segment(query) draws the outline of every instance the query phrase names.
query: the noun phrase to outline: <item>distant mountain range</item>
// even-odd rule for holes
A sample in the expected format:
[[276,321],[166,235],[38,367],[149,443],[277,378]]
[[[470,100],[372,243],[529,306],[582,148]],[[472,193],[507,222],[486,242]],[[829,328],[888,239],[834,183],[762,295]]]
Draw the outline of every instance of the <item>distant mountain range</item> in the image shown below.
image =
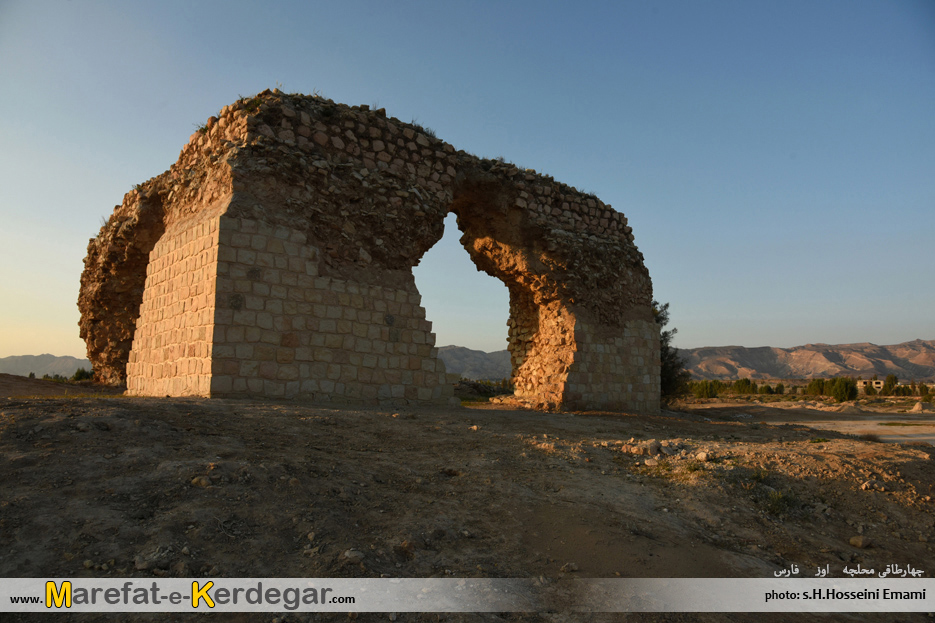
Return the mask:
[[460,374],[464,378],[479,380],[500,380],[511,376],[511,365],[509,351],[503,350],[489,353],[457,346],[444,346],[438,348],[438,356],[444,362],[447,372]]
[[[491,353],[455,346],[439,347],[439,356],[445,363],[447,372],[460,374],[465,378],[480,380],[497,380],[510,377],[511,369],[509,352],[504,350]],[[0,358],[0,373],[28,376],[31,371],[39,378],[47,374],[71,377],[78,368],[92,369],[89,361],[68,356],[57,357],[50,354],[15,356]]]
[[882,380],[886,375],[895,374],[900,380],[935,381],[935,341],[916,340],[895,345],[883,346],[867,343],[837,345],[813,344],[789,348],[725,346],[690,349],[679,349],[679,354],[686,362],[686,367],[694,379],[799,379],[819,377],[846,376],[870,378],[876,373]]
[[[875,374],[882,378],[893,373],[901,380],[935,382],[935,340],[916,340],[895,345],[883,346],[866,343],[838,345],[812,344],[789,348],[725,346],[678,350],[693,379],[802,379],[818,377],[847,376],[870,378]],[[489,353],[458,346],[438,347],[438,353],[449,373],[456,373],[465,378],[480,380],[498,380],[511,377],[510,352],[503,350]],[[44,354],[37,356],[28,355],[0,358],[0,372],[25,376],[32,372],[38,377],[57,374],[70,377],[80,367],[90,370],[89,360]]]
[[[790,348],[757,347],[751,348],[736,346],[679,349],[680,356],[686,360],[686,367],[694,379],[803,379],[819,377],[847,376],[869,378],[876,374],[881,378],[894,373],[900,380],[935,381],[935,341],[915,340],[896,345],[880,346],[868,343],[838,345],[812,344]],[[439,357],[444,361],[448,372],[461,374],[464,378],[497,380],[511,376],[509,352],[505,350],[491,353],[454,346],[439,347]]]
[[38,379],[47,374],[51,376],[57,374],[70,378],[80,367],[90,371],[92,366],[87,359],[80,359],[69,356],[54,356],[50,354],[14,356],[0,358],[0,373],[27,376],[32,372]]

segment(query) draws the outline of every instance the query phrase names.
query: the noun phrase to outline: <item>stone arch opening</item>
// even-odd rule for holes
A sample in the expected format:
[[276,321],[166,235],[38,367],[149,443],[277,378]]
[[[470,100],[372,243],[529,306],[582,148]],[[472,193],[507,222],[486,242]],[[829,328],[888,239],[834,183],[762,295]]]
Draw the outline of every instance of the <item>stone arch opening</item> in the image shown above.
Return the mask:
[[[530,406],[658,410],[659,370],[658,329],[653,320],[651,282],[624,216],[597,199],[535,172],[467,154],[411,125],[364,106],[350,107],[319,98],[268,91],[226,107],[193,135],[171,170],[137,187],[136,195],[159,198],[160,211],[144,219],[145,204],[129,196],[89,249],[79,302],[83,327],[116,305],[138,306],[139,316],[125,334],[103,327],[89,343],[89,357],[103,378],[126,378],[132,395],[167,395],[297,397],[336,402],[445,403],[452,394],[411,269],[442,236],[445,214],[456,213],[463,245],[478,268],[506,283],[510,295],[509,345],[518,397]],[[95,258],[147,255],[148,262],[99,262]],[[124,227],[126,222],[147,223],[140,227]]]
[[[448,344],[486,352],[505,351],[507,347],[509,308],[509,292],[504,284],[478,268],[460,241],[462,234],[457,225],[457,215],[450,211],[444,218],[444,236],[419,261],[413,270],[417,287],[421,295],[428,319],[432,321],[437,345],[440,350]],[[492,379],[510,378],[508,370]],[[470,378],[478,377],[469,373]]]
[[450,208],[457,216],[463,246],[479,269],[503,282],[509,292],[508,347],[512,365],[511,380],[516,398],[532,406],[544,408],[556,408],[565,402],[567,373],[574,363],[574,338],[575,316],[560,299],[559,290],[551,273],[544,233],[538,225],[530,221],[522,204],[514,199],[515,188],[489,172],[469,171],[456,182]]

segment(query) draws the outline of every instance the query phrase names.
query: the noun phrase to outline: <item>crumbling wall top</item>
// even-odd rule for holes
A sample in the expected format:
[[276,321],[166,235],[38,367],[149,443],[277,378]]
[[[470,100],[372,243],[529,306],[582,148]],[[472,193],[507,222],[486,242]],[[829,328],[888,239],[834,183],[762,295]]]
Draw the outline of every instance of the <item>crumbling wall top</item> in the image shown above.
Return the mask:
[[[132,190],[89,246],[79,301],[82,330],[93,362],[116,368],[128,349],[145,277],[146,255],[166,227],[207,210],[304,231],[310,244],[320,249],[324,272],[376,283],[411,280],[411,269],[442,236],[446,213],[456,212],[463,243],[479,268],[505,281],[510,289],[542,306],[552,300],[587,313],[604,326],[620,326],[629,319],[651,320],[652,285],[626,217],[595,197],[532,170],[523,170],[505,161],[480,158],[453,147],[417,124],[403,122],[366,106],[347,106],[323,98],[268,90],[226,106],[193,134],[169,170]],[[117,307],[127,310],[117,323],[104,317]]]

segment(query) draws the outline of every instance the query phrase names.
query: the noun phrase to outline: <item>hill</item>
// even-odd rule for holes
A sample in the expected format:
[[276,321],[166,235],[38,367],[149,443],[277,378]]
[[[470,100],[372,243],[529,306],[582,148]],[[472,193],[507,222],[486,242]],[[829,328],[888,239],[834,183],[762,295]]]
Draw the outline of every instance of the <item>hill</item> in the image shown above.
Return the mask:
[[[686,366],[694,379],[733,379],[737,378],[774,379],[849,376],[869,378],[876,374],[881,378],[894,373],[899,379],[935,382],[935,340],[918,340],[887,346],[864,343],[838,345],[810,344],[790,348],[726,346],[679,349],[679,353],[686,361]],[[488,352],[451,345],[438,348],[438,353],[449,373],[456,373],[465,378],[495,380],[511,377],[510,353],[506,350]],[[79,368],[91,369],[88,359],[44,354],[0,358],[0,373],[26,376],[33,371],[37,377],[57,374],[70,377]]]
[[511,365],[509,352],[505,350],[490,353],[452,345],[437,348],[439,357],[445,364],[447,372],[460,374],[464,378],[480,380],[500,380],[511,376]]
[[790,348],[726,346],[679,350],[679,354],[686,360],[686,366],[694,379],[732,379],[745,377],[755,379],[778,379],[847,376],[870,378],[875,374],[882,378],[892,373],[902,380],[935,381],[935,340],[915,340],[895,345],[881,346],[869,343],[846,344],[842,345],[812,344]]
[[40,378],[46,374],[53,376],[57,374],[62,376],[71,377],[80,367],[90,371],[91,367],[89,360],[66,356],[56,356],[48,354],[40,355],[25,355],[0,358],[0,373],[27,376],[31,372]]

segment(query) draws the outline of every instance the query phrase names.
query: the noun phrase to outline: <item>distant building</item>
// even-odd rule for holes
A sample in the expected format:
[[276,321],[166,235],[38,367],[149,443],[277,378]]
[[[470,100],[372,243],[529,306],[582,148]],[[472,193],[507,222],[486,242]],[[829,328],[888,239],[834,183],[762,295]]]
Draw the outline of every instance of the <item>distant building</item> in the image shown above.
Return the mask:
[[[863,391],[865,387],[869,384],[876,390],[878,391],[883,388],[885,381],[878,379],[874,379],[870,380],[857,380],[856,383],[859,391]],[[917,388],[925,384],[930,390],[935,389],[935,384],[931,383],[922,383],[920,382],[915,384]],[[897,386],[908,386],[912,384],[901,381],[897,382]]]

